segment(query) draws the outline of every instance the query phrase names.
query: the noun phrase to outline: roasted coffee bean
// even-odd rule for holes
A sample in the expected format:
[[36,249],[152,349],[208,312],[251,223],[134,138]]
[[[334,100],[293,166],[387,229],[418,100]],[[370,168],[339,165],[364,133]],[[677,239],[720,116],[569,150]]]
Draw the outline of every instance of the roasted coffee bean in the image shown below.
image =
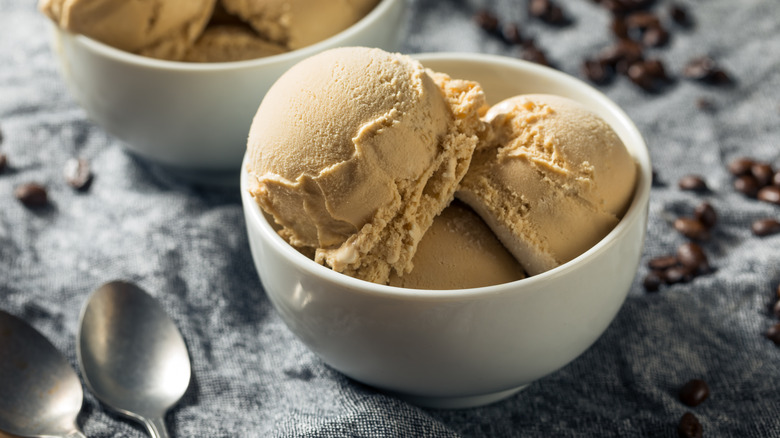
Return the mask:
[[703,427],[695,415],[690,412],[685,412],[678,423],[677,431],[680,438],[702,438],[703,434]]
[[775,303],[774,307],[773,305],[773,313],[776,317],[780,318],[780,300],[778,300]]
[[756,163],[752,159],[744,157],[740,157],[731,161],[728,165],[728,169],[731,174],[735,176],[740,176],[745,175],[750,173],[752,166]]
[[14,194],[17,199],[28,208],[35,208],[45,206],[48,202],[48,197],[46,189],[42,185],[35,183],[27,183],[16,187]]
[[772,167],[767,163],[757,162],[752,165],[750,169],[750,173],[755,177],[758,184],[761,187],[768,185],[772,182],[773,175],[774,173]]
[[778,286],[776,290],[776,297],[779,301],[780,299],[780,284],[778,284]]
[[518,45],[522,44],[524,41],[524,39],[517,24],[511,23],[502,27],[501,37],[507,44]]
[[551,66],[551,64],[543,51],[532,43],[530,44],[526,44],[521,54],[521,59],[532,62],[542,65],[547,66]]
[[780,186],[780,169],[774,173],[772,180],[772,184],[776,186]]
[[694,277],[694,274],[690,268],[683,266],[675,266],[663,271],[663,277],[665,282],[669,284],[686,283],[692,281]]
[[670,34],[666,30],[661,27],[654,27],[648,29],[643,33],[642,38],[642,44],[647,47],[652,47],[652,48],[665,46],[668,42],[670,38]]
[[651,259],[648,262],[648,267],[653,270],[664,270],[672,267],[678,265],[678,261],[676,255],[665,255],[667,256],[662,256]]
[[778,205],[780,205],[780,186],[776,186],[772,185],[761,188],[758,192],[756,196],[758,200]]
[[611,66],[618,72],[625,75],[631,65],[643,59],[643,51],[642,46],[635,42],[630,40],[624,39],[609,47],[602,50],[599,55],[599,59],[607,65]]
[[64,170],[64,176],[68,184],[75,189],[80,190],[86,190],[92,182],[92,174],[88,160],[74,158],[67,161]]
[[614,78],[614,73],[613,68],[599,60],[591,59],[586,59],[582,65],[582,73],[587,79],[594,83],[603,85],[611,82]]
[[709,190],[706,183],[703,178],[697,175],[686,175],[679,179],[678,185],[681,190],[701,192]]
[[528,11],[530,16],[537,18],[548,24],[559,26],[565,25],[569,23],[569,19],[565,15],[560,7],[551,0],[532,0],[529,2]]
[[678,4],[671,4],[669,10],[669,14],[674,22],[679,25],[684,27],[688,27],[692,25],[692,20],[686,8]]
[[780,221],[772,218],[767,218],[754,221],[751,225],[751,230],[753,234],[757,236],[762,237],[775,234],[780,233]]
[[664,281],[662,274],[656,271],[651,271],[643,278],[643,288],[648,292],[657,292],[660,288]]
[[7,166],[7,158],[6,154],[2,153],[0,153],[0,173],[2,173],[5,169]]
[[652,92],[658,90],[658,84],[656,80],[647,70],[643,62],[640,61],[633,64],[628,68],[627,75],[632,82],[644,90]]
[[663,80],[669,80],[666,70],[662,61],[655,58],[651,58],[643,62],[649,74],[658,79]]
[[766,331],[765,336],[777,345],[780,346],[780,323],[778,323],[772,326]]
[[673,227],[684,236],[694,240],[701,241],[709,240],[710,236],[709,230],[698,219],[685,217],[681,217],[676,219],[673,224]]
[[688,242],[679,246],[677,250],[676,257],[680,264],[692,270],[696,274],[703,274],[709,272],[710,268],[707,257],[703,250],[698,244],[692,242]]
[[486,10],[481,10],[474,15],[473,19],[476,24],[485,31],[492,34],[496,33],[498,31],[499,23],[498,17],[490,11]]
[[625,19],[627,27],[631,29],[635,29],[643,31],[652,28],[656,28],[661,26],[661,23],[658,17],[654,13],[643,11],[628,15]]
[[731,78],[729,76],[724,70],[720,68],[712,58],[706,56],[693,59],[684,67],[683,75],[687,78],[708,83],[715,85],[723,85],[732,82]]
[[705,201],[697,206],[694,210],[694,214],[695,218],[699,220],[705,227],[710,228],[716,225],[717,221],[717,215],[713,206]]
[[749,175],[742,175],[735,179],[733,184],[735,189],[736,190],[746,196],[751,197],[756,197],[759,190],[759,185],[754,176],[747,174]]
[[625,39],[629,38],[629,34],[628,27],[624,18],[622,17],[614,17],[611,23],[610,27],[612,32],[617,38],[621,39]]
[[688,406],[694,407],[699,405],[709,397],[710,393],[709,387],[705,381],[700,379],[692,379],[687,382],[680,390],[678,395],[681,402]]

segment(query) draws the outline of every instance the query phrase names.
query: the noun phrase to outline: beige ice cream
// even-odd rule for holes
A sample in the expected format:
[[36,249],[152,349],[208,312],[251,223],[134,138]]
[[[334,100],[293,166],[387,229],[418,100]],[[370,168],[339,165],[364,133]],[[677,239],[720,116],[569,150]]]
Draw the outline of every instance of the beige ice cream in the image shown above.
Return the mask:
[[291,50],[307,46],[327,38],[344,30],[362,18],[377,4],[379,0],[222,0],[225,9],[253,26],[260,35],[267,40],[281,45]]
[[414,266],[411,272],[401,277],[393,272],[388,285],[409,288],[424,289],[455,289],[481,287],[505,283],[521,279],[525,277],[522,267],[500,242],[483,220],[466,205],[455,200],[435,218],[432,225],[424,235],[412,260]]
[[211,16],[216,0],[135,0],[131,1],[111,0],[40,0],[38,8],[64,30],[84,35],[122,50],[150,57],[174,60],[179,60],[201,34]]
[[636,175],[636,166],[624,145],[607,123],[576,102],[561,97],[546,95],[525,95],[506,100],[492,107],[485,118],[491,122],[495,138],[475,152],[469,172],[462,181],[457,197],[476,210],[531,276],[538,274],[573,259],[594,245],[613,229],[631,201]]
[[342,48],[327,51],[304,60],[285,73],[271,88],[260,105],[249,132],[247,170],[254,183],[252,194],[260,205],[282,228],[279,235],[304,252],[314,249],[316,261],[348,275],[374,282],[386,283],[391,273],[403,274],[411,269],[413,256],[420,240],[435,218],[452,199],[456,186],[467,170],[474,148],[487,131],[480,117],[486,110],[484,95],[477,83],[453,79],[427,70],[409,57],[368,48]]
[[225,62],[258,58],[277,54],[307,46],[327,38],[347,28],[358,21],[375,7],[379,0],[39,0],[39,9],[64,30],[84,35],[119,49],[144,56],[175,61],[198,62]]

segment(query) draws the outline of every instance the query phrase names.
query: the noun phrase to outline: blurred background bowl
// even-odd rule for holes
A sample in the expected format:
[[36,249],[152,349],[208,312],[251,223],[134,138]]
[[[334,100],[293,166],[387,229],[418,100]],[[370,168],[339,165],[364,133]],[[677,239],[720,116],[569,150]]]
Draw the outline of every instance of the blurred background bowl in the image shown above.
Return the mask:
[[141,56],[119,50],[84,36],[65,32],[52,23],[54,52],[59,59],[62,75],[70,91],[91,119],[120,140],[129,151],[162,165],[183,178],[199,182],[237,184],[240,166],[251,121],[266,91],[282,73],[302,59],[327,49],[343,46],[366,46],[395,51],[400,41],[399,31],[406,6],[405,0],[382,0],[369,14],[349,28],[316,44],[282,54],[251,60],[220,63],[189,63],[160,60]]
[[291,331],[327,364],[351,378],[425,407],[458,408],[482,405],[505,398],[574,360],[597,340],[617,314],[636,275],[646,230],[652,167],[645,141],[628,116],[605,95],[579,80],[558,71],[524,61],[491,55],[445,53],[413,55],[427,67],[460,78],[481,82],[491,105],[516,94],[539,93],[556,94],[579,101],[605,119],[615,129],[638,165],[638,179],[630,208],[616,227],[602,241],[572,261],[537,276],[505,284],[481,288],[454,290],[413,290],[374,284],[342,275],[315,263],[292,248],[275,232],[248,191],[247,171],[242,167],[241,192],[251,250],[265,292]]

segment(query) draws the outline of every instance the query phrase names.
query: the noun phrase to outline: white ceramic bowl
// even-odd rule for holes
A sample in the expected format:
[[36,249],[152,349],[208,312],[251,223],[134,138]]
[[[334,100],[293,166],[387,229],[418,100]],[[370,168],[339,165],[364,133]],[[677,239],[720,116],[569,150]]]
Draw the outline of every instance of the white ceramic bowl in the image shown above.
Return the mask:
[[624,301],[637,269],[645,237],[652,168],[643,137],[625,113],[604,95],[583,82],[558,71],[519,60],[487,55],[442,53],[415,55],[426,67],[457,77],[481,82],[491,103],[522,93],[552,93],[580,101],[608,121],[626,145],[639,166],[638,179],[632,203],[622,220],[602,241],[577,258],[548,272],[515,282],[482,288],[438,291],[404,289],[370,283],[340,274],[317,264],[296,251],[275,233],[246,189],[246,171],[242,169],[242,198],[252,255],[266,293],[291,331],[327,364],[354,379],[423,406],[445,408],[477,406],[499,400],[569,363],[594,343],[612,321]]
[[266,91],[281,74],[297,62],[323,50],[341,46],[371,46],[394,51],[399,40],[398,30],[401,24],[406,4],[405,0],[382,0],[366,17],[341,33],[313,45],[283,54],[252,60],[221,63],[189,63],[158,60],[124,52],[86,37],[65,32],[52,24],[54,50],[60,61],[61,72],[71,92],[91,118],[111,134],[121,140],[130,151],[180,172],[183,176],[201,180],[220,179],[224,173],[236,184],[251,121]]

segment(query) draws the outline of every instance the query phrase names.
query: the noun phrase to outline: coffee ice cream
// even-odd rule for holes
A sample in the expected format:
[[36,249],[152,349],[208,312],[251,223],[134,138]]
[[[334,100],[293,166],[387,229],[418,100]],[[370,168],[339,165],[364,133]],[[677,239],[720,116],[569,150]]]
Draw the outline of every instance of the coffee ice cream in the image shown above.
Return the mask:
[[631,201],[636,177],[636,165],[621,140],[605,121],[578,103],[562,97],[547,95],[523,95],[506,100],[492,107],[486,116],[494,135],[493,140],[481,145],[475,153],[469,171],[461,183],[456,196],[473,208],[485,221],[531,276],[556,267],[587,251],[614,228]]
[[281,228],[279,235],[304,252],[313,250],[316,261],[348,275],[378,283],[386,283],[392,273],[402,276],[412,268],[412,259],[418,244],[436,216],[450,203],[459,182],[467,170],[474,148],[487,131],[481,117],[487,109],[483,92],[478,84],[427,70],[418,62],[406,56],[365,48],[342,48],[327,51],[304,60],[285,73],[269,90],[259,107],[249,132],[247,170],[252,180],[252,195]]

